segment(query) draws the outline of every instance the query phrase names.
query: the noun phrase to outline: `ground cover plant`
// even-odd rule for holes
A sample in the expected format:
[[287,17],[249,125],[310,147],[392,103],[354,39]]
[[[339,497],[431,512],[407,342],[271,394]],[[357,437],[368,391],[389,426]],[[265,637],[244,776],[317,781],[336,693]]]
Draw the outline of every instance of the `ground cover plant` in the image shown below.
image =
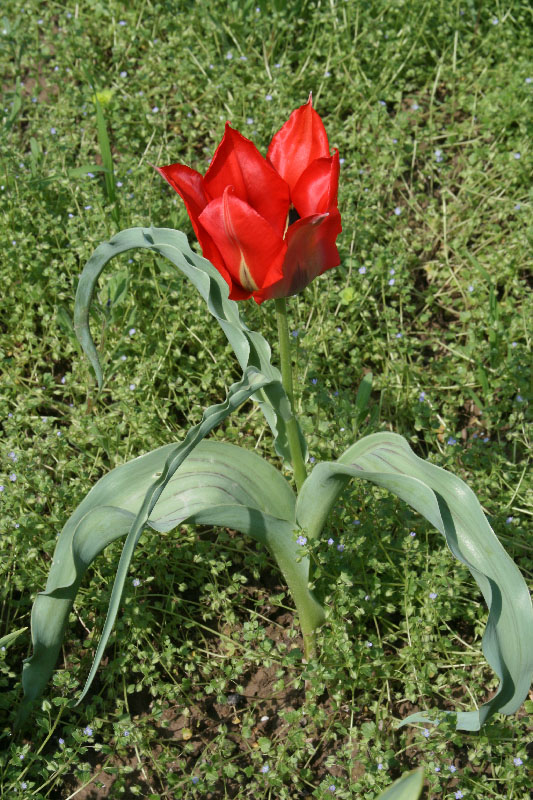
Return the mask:
[[[301,419],[313,459],[326,459],[364,433],[395,430],[408,438],[416,452],[462,476],[474,487],[496,531],[526,577],[531,577],[527,472],[530,396],[527,276],[531,90],[524,54],[531,43],[531,15],[527,4],[500,5],[495,13],[469,3],[442,9],[434,4],[376,4],[371,12],[354,4],[297,4],[287,9],[207,4],[146,6],[127,16],[112,4],[53,10],[12,4],[3,22],[2,51],[7,74],[3,137],[8,152],[2,197],[6,242],[2,331],[3,384],[2,633],[27,627],[33,594],[43,588],[58,531],[94,481],[119,463],[182,436],[241,374],[228,375],[229,348],[190,288],[167,272],[161,259],[126,257],[99,291],[102,350],[108,362],[107,387],[97,395],[71,329],[72,293],[82,267],[97,243],[124,227],[155,225],[191,231],[185,212],[146,165],[180,160],[204,172],[227,118],[265,150],[271,135],[310,90],[342,159],[339,203],[349,239],[339,243],[342,265],[314,283],[293,304],[293,336],[301,368],[296,401],[312,411]],[[406,768],[425,764],[428,797],[526,797],[529,702],[514,719],[499,719],[477,734],[457,734],[450,725],[397,731],[394,721],[422,707],[471,708],[474,696],[487,699],[498,684],[479,651],[486,608],[473,596],[470,575],[443,550],[435,532],[399,501],[369,490],[341,498],[328,540],[313,553],[327,584],[330,621],[319,633],[321,656],[301,673],[301,642],[289,597],[267,555],[227,530],[205,529],[142,539],[106,660],[83,707],[66,708],[85,680],[105,613],[119,551],[111,545],[82,586],[52,691],[46,695],[30,733],[13,742],[10,715],[20,696],[19,664],[29,652],[28,630],[3,646],[3,794],[42,797],[85,796],[375,796]],[[271,454],[268,429],[250,404],[245,426],[229,417],[213,438]],[[351,411],[354,392],[371,370],[372,390],[356,418]],[[273,341],[268,321],[249,302],[246,322]],[[103,119],[108,130],[113,176],[106,152]],[[100,115],[93,101],[90,80],[99,91]]]

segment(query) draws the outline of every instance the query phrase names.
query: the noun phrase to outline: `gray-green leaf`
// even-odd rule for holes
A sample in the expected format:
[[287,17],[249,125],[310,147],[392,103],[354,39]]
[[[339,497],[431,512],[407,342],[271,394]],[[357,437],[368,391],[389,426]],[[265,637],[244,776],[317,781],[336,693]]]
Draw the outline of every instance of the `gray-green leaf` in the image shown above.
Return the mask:
[[[79,340],[94,370],[100,387],[103,383],[103,375],[97,351],[89,328],[89,312],[97,280],[107,263],[116,255],[135,248],[147,249],[168,259],[173,266],[190,280],[206,302],[208,310],[221,326],[233,349],[243,371],[249,366],[254,366],[272,380],[265,388],[257,391],[253,399],[257,401],[274,435],[276,452],[290,464],[291,459],[287,436],[286,423],[291,416],[291,410],[281,382],[281,374],[270,362],[271,352],[269,344],[260,334],[249,329],[240,316],[237,303],[228,299],[228,285],[211,263],[191,250],[186,237],[182,232],[170,229],[144,228],[133,228],[118,233],[108,242],[102,243],[95,251],[83,269],[76,295],[74,317],[74,327]],[[306,444],[299,430],[302,452],[306,454]]]
[[[495,712],[513,714],[526,698],[533,675],[533,609],[525,581],[493,532],[473,492],[461,479],[415,455],[403,437],[390,433],[377,433],[364,438],[349,448],[336,462],[318,464],[302,487],[297,503],[297,521],[310,537],[318,536],[334,503],[351,478],[362,478],[390,490],[429,520],[444,535],[453,555],[468,567],[482,592],[490,612],[483,640],[483,651],[488,662],[500,678],[500,685],[495,695],[477,710],[457,713],[456,724],[458,729],[477,730]],[[402,724],[419,721],[432,722],[425,711],[407,718]]]

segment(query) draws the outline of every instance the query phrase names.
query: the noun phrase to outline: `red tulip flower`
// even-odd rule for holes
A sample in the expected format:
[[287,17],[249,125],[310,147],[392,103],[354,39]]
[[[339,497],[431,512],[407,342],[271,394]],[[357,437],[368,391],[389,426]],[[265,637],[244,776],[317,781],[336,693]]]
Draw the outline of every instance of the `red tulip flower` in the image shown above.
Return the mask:
[[338,151],[331,157],[326,131],[310,97],[307,103],[293,112],[289,119],[273,138],[265,160],[253,143],[227,124],[223,138],[216,151],[205,176],[183,164],[174,164],[157,169],[182,198],[205,256],[218,270],[230,287],[229,297],[234,300],[254,298],[257,303],[298,293],[318,275],[340,263],[335,241],[342,228],[337,203],[339,168]]

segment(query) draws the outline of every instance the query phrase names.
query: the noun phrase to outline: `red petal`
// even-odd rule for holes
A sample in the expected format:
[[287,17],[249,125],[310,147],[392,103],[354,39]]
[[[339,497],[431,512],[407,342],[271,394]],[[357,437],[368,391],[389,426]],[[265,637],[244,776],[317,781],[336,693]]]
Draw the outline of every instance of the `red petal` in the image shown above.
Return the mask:
[[200,173],[182,164],[172,164],[172,165],[161,167],[156,167],[157,170],[180,196],[184,202],[197,237],[199,238],[198,229],[198,218],[201,213],[209,201],[205,190],[204,179]]
[[299,220],[289,227],[286,239],[288,247],[283,266],[283,278],[254,297],[258,303],[268,299],[289,296],[300,292],[316,277],[325,271],[340,264],[340,260],[335,242],[337,235],[342,231],[340,214],[336,209],[327,214],[315,215]]
[[327,134],[321,119],[317,112],[312,107],[312,100],[310,96],[308,102],[293,112],[289,119],[274,136],[267,152],[267,159],[281,176],[289,185],[292,193],[298,180],[306,168],[316,159],[330,156]]
[[251,294],[244,292],[239,288],[235,288],[218,249],[208,233],[199,222],[199,217],[209,202],[205,190],[204,179],[200,173],[184,165],[178,164],[174,164],[164,167],[156,167],[157,171],[162,175],[183,200],[195,232],[202,248],[203,256],[212,263],[229,285],[230,289],[230,298],[235,300],[248,298]]
[[337,207],[337,197],[339,174],[339,161],[338,150],[332,157],[315,159],[301,175],[292,193],[292,201],[301,218],[316,214],[325,213],[332,209]]
[[227,187],[222,197],[214,200],[203,211],[199,220],[216,245],[223,258],[225,267],[230,274],[233,286],[242,290],[249,296],[255,291],[264,289],[279,280],[282,275],[282,266],[287,246],[281,236],[275,232],[271,225],[246,203],[237,197],[232,187]]
[[235,196],[249,205],[262,217],[283,237],[289,205],[289,190],[287,185],[261,155],[254,144],[235,130],[227,122],[223,139],[217,149],[204,179],[204,185],[211,201],[222,196],[227,185],[235,188]]

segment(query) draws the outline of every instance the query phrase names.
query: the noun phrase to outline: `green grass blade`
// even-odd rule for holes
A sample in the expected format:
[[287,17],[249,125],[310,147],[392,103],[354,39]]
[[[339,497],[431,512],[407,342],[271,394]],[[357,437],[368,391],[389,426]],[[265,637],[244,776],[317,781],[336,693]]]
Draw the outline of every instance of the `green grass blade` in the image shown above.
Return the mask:
[[0,647],[6,647],[14,641],[23,633],[27,630],[27,626],[22,628],[8,634],[0,638]]
[[380,795],[377,800],[418,800],[423,788],[423,769],[416,769],[403,775],[397,780]]
[[[302,488],[297,503],[297,520],[312,538],[318,536],[333,504],[352,477],[365,479],[390,490],[429,520],[444,535],[453,555],[468,567],[482,592],[489,611],[487,626],[483,639],[483,651],[487,660],[500,679],[499,691],[476,711],[457,712],[457,729],[476,730],[495,712],[513,714],[526,698],[533,675],[533,610],[528,590],[518,569],[493,532],[473,492],[461,479],[444,470],[417,457],[403,437],[390,433],[377,433],[364,438],[348,449],[337,462],[317,465]],[[410,716],[402,722],[431,721],[424,713]]]
[[107,198],[114,208],[113,216],[117,225],[119,221],[119,217],[116,193],[116,185],[112,153],[105,119],[101,105],[96,94],[93,99],[95,104],[98,142],[103,166],[105,171],[104,176],[104,182]]
[[[290,455],[286,426],[286,421],[291,417],[291,410],[281,382],[281,375],[271,362],[271,351],[268,342],[258,333],[250,330],[241,319],[237,303],[228,299],[228,285],[210,262],[193,252],[189,246],[185,235],[179,231],[168,229],[144,228],[133,228],[121,232],[97,248],[85,266],[80,279],[75,300],[74,323],[77,336],[95,372],[100,388],[104,379],[97,352],[89,327],[89,312],[95,287],[100,274],[108,262],[116,255],[137,248],[146,249],[165,257],[183,274],[190,280],[206,302],[208,310],[221,326],[231,345],[243,371],[249,366],[254,366],[273,380],[264,389],[258,391],[253,398],[258,402],[274,436],[276,452],[290,464]],[[304,439],[300,431],[302,451],[307,453]]]

